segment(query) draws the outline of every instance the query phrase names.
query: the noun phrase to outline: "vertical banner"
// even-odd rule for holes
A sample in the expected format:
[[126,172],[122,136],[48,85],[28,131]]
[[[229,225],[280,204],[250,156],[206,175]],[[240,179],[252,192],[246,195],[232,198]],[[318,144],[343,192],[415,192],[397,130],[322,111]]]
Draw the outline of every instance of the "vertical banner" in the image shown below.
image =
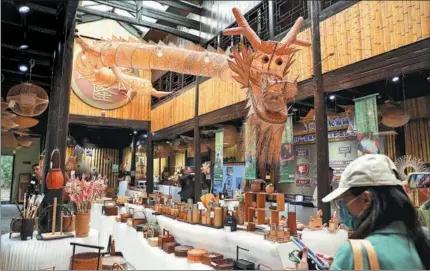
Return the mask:
[[217,130],[215,136],[215,157],[214,172],[214,176],[213,195],[217,195],[222,192],[223,176],[223,134],[223,130]]
[[281,149],[280,166],[280,183],[295,183],[295,170],[293,140],[293,125],[292,116],[290,116],[287,121],[284,131],[282,139]]
[[248,180],[253,180],[257,178],[256,173],[257,173],[256,160],[256,138],[254,130],[250,126],[248,123],[245,123],[245,158],[246,156],[245,165],[245,179]]
[[380,143],[377,135],[379,131],[378,126],[378,114],[377,107],[376,98],[378,94],[373,94],[368,96],[356,99],[354,99],[355,105],[355,120],[357,132],[358,148],[358,156],[366,154],[376,154],[380,153]]

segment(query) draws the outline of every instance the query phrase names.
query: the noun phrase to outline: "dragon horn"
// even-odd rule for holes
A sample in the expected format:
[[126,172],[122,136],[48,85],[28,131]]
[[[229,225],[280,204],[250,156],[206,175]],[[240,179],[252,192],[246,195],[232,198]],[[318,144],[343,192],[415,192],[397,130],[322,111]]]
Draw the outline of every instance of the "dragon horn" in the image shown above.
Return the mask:
[[91,45],[85,40],[79,36],[77,36],[75,40],[82,48],[85,52],[88,52],[96,55],[100,55],[101,53],[101,49],[100,47],[96,47]]
[[295,44],[301,46],[308,47],[312,44],[309,42],[297,39],[297,35],[299,32],[302,26],[304,21],[303,17],[299,17],[296,21],[291,29],[283,40],[282,43],[284,44],[282,48],[287,47],[291,44]]
[[252,45],[254,49],[258,49],[262,43],[261,40],[252,28],[251,28],[246,20],[239,10],[238,8],[233,8],[232,11],[234,15],[239,26],[239,27],[227,29],[223,31],[224,36],[225,35],[242,35],[246,37]]

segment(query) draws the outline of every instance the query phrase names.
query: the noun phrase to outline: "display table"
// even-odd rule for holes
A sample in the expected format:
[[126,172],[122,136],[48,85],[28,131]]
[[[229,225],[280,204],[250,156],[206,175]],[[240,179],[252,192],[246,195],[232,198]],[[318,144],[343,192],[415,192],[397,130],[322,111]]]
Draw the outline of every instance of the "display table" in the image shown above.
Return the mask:
[[[88,237],[84,238],[69,238],[47,241],[36,240],[36,231],[34,234],[33,239],[25,241],[20,241],[20,235],[15,232],[9,240],[9,233],[1,235],[0,268],[0,270],[35,270],[55,266],[56,270],[69,270],[70,260],[72,253],[72,247],[69,242],[73,242],[91,245],[99,245],[98,234],[97,230],[91,229]],[[76,253],[85,252],[97,252],[93,249],[80,247],[76,247]]]

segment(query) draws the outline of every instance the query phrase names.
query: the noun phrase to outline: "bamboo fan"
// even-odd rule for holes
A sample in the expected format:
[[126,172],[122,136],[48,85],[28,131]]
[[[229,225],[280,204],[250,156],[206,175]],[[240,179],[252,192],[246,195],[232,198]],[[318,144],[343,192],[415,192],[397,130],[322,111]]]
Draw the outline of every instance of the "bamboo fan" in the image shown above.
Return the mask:
[[1,128],[3,132],[10,131],[8,130],[16,128],[19,126],[14,120],[14,116],[12,115],[8,115],[11,113],[5,112],[3,114],[2,112],[1,124]]
[[404,155],[406,156],[399,157],[394,163],[398,170],[399,176],[402,181],[406,181],[408,173],[415,172],[426,172],[429,170],[426,166],[424,161],[416,157],[415,157],[408,155]]
[[19,125],[18,126],[17,128],[19,129],[23,129],[30,128],[36,126],[39,122],[39,120],[33,118],[27,117],[17,116],[14,118],[14,122]]
[[29,147],[33,144],[33,140],[31,136],[21,136],[17,138],[19,145],[23,146],[24,147]]
[[2,133],[1,138],[2,147],[8,148],[12,148],[14,149],[18,147],[18,142],[14,135],[12,134],[6,134]]
[[222,126],[222,128],[224,131],[224,138],[223,136],[224,142],[224,148],[227,148],[232,147],[236,145],[238,140],[238,134],[237,130],[234,126],[228,125],[224,125],[226,126]]

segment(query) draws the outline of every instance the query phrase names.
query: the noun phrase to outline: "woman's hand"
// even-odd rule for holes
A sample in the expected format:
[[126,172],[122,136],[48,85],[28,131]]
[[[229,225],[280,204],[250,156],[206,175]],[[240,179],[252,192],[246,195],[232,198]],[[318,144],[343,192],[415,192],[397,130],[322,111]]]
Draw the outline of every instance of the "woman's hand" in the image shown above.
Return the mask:
[[326,255],[317,253],[317,256],[323,258],[325,260],[326,260],[330,267],[331,267],[333,261],[333,257],[331,256]]
[[301,262],[296,265],[296,269],[299,270],[309,270],[308,261],[308,250],[305,246],[302,251],[302,257]]

